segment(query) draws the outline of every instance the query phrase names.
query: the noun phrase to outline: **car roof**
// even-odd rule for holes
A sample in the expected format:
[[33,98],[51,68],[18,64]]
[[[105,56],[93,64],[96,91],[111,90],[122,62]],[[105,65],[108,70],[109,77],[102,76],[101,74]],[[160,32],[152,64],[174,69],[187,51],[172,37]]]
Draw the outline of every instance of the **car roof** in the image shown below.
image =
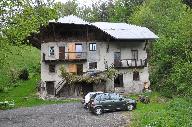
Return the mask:
[[96,92],[90,92],[87,94],[91,94],[100,93],[104,93],[100,91]]

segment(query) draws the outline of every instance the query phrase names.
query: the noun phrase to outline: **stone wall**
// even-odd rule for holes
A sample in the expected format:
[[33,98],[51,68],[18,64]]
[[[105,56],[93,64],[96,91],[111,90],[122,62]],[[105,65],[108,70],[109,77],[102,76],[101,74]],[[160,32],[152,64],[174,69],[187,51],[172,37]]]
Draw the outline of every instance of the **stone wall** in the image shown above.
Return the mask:
[[[78,43],[82,43],[83,45],[83,51],[87,51],[87,60],[86,62],[82,62],[83,66],[83,72],[87,72],[89,69],[89,63],[92,62],[97,62],[97,70],[104,71],[106,67],[106,62],[108,66],[108,67],[112,65],[113,65],[114,59],[114,52],[121,52],[121,59],[131,59],[131,50],[138,50],[138,59],[145,59],[147,58],[147,54],[145,50],[144,51],[145,43],[146,42],[76,42]],[[149,80],[148,67],[143,67],[145,68],[136,69],[138,71],[140,76],[140,80],[138,81],[133,81],[133,72],[135,69],[128,68],[124,69],[118,69],[118,72],[123,74],[123,81],[124,87],[123,87],[125,92],[133,93],[137,92],[137,93],[142,91],[144,82],[146,82],[150,83]],[[65,46],[66,53],[68,51],[67,47],[69,42],[50,42],[48,43],[43,43],[41,46],[41,54],[43,58],[43,53],[46,54],[46,59],[51,60],[58,59],[59,57],[59,46]],[[59,68],[63,65],[65,66],[66,70],[67,70],[69,63],[63,62],[62,64],[61,62],[56,64],[56,73],[50,73],[49,70],[49,64],[42,61],[41,66],[41,77],[42,81],[55,81],[55,85],[61,80]],[[106,91],[114,91],[114,81],[109,79],[106,83]],[[96,43],[97,45],[97,50],[95,51],[89,51],[89,43]],[[55,48],[55,54],[54,56],[50,56],[48,55],[50,46],[54,46]]]

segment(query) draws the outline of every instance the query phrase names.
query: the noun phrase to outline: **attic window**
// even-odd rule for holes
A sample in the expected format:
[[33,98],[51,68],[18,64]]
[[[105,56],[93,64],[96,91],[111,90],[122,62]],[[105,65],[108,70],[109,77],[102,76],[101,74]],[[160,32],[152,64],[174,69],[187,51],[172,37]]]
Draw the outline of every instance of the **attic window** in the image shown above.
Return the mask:
[[96,43],[89,43],[89,51],[96,51]]
[[89,63],[89,69],[97,69],[97,62],[91,62],[93,63]]
[[49,47],[49,56],[53,56],[54,54],[54,46],[50,46],[52,47]]

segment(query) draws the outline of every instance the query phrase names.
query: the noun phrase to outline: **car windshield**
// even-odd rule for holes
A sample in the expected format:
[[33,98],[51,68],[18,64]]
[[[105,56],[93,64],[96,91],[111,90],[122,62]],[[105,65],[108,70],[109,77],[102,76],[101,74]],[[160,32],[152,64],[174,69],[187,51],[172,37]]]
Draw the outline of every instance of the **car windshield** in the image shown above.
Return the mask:
[[90,99],[91,99],[91,100],[95,98],[97,94],[93,94]]

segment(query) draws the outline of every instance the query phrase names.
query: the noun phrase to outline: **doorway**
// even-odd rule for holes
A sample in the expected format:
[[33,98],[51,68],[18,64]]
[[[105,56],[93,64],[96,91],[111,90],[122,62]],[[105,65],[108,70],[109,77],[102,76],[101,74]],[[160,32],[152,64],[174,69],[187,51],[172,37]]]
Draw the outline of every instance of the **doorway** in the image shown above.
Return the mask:
[[123,74],[118,74],[118,76],[114,78],[114,87],[123,87]]
[[54,95],[54,89],[55,91],[54,86],[54,81],[47,81],[46,84],[46,88],[47,94],[52,95]]
[[82,75],[83,73],[83,64],[79,64],[75,65],[77,66],[77,75]]
[[91,84],[84,83],[86,84],[82,84],[82,92],[84,97],[87,93],[92,92],[93,92],[93,84],[89,83]]

